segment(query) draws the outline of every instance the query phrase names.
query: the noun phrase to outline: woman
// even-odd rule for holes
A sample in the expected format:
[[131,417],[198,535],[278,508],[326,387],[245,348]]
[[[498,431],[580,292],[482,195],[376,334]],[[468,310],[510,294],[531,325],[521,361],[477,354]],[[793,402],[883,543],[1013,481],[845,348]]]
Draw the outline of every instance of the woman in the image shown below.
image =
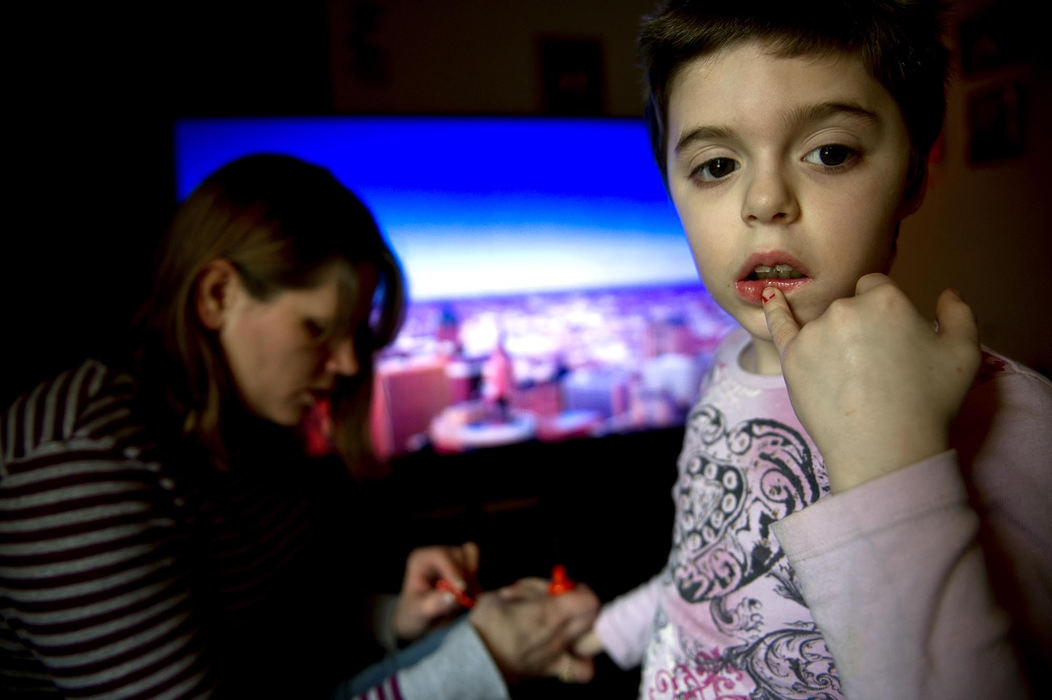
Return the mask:
[[[362,631],[371,616],[353,582],[368,579],[339,516],[348,504],[335,500],[320,467],[304,459],[300,427],[308,415],[330,406],[332,443],[346,463],[357,470],[369,464],[368,417],[373,353],[393,338],[402,316],[404,281],[397,262],[365,206],[327,171],[286,156],[260,155],[240,159],[213,173],[180,207],[160,249],[153,292],[138,318],[136,350],[127,362],[90,360],[19,399],[0,421],[0,642],[4,688],[11,696],[41,690],[81,696],[184,697],[204,695],[323,697],[369,660]],[[564,650],[590,623],[598,604],[589,590],[550,599],[526,584],[513,593],[483,595],[468,621],[446,634],[436,652],[381,682],[387,692],[407,697],[492,697],[507,693],[503,678],[557,673],[586,680],[592,668]],[[477,563],[477,549],[467,546],[418,549],[409,558],[402,594],[376,632],[379,637],[407,640],[422,635],[455,604],[431,585],[439,577],[470,585]]]

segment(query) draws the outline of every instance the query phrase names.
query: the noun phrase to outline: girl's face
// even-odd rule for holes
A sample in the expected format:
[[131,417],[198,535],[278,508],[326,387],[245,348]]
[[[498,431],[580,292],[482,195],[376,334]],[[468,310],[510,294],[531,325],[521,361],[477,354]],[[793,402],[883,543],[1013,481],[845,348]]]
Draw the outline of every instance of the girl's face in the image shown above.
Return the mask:
[[760,294],[767,284],[782,288],[798,321],[804,324],[820,316],[834,299],[852,295],[859,276],[889,268],[897,223],[920,203],[903,200],[911,144],[901,113],[891,95],[867,73],[858,58],[839,55],[776,57],[759,42],[746,42],[687,63],[672,80],[668,113],[668,178],[671,195],[687,235],[704,284],[717,302],[754,336],[759,371],[774,373],[779,369],[762,310]]
[[293,426],[298,425],[309,409],[333,390],[337,375],[351,376],[359,372],[359,359],[348,331],[367,321],[377,273],[367,266],[355,269],[358,282],[357,302],[350,320],[338,317],[340,287],[335,268],[314,288],[285,290],[265,302],[249,296],[238,276],[233,280],[219,335],[220,343],[241,398],[252,413],[280,425]]

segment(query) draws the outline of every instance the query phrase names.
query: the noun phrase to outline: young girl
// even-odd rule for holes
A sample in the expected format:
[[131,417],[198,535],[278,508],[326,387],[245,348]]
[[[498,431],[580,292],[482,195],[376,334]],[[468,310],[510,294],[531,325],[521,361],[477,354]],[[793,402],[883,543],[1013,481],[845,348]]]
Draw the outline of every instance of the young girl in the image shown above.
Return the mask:
[[643,663],[640,698],[966,698],[1022,696],[1052,656],[1052,541],[1050,535],[1052,384],[1034,372],[980,348],[972,312],[952,290],[938,298],[935,326],[922,318],[887,276],[900,221],[922,203],[927,155],[943,121],[946,59],[935,2],[723,3],[672,1],[645,24],[640,41],[650,92],[648,115],[655,153],[708,291],[742,326],[722,343],[688,423],[673,496],[677,510],[667,567],[650,581],[604,607],[594,631],[577,649],[585,655],[603,649],[624,668]]
[[[123,362],[87,361],[18,400],[0,420],[0,670],[5,698],[40,693],[94,697],[325,697],[371,659],[360,629],[371,613],[360,608],[373,567],[354,555],[363,548],[345,524],[344,481],[326,472],[327,462],[305,460],[298,426],[323,403],[331,406],[334,446],[355,470],[368,460],[367,421],[374,352],[394,337],[401,317],[404,278],[367,208],[327,171],[288,157],[260,155],[237,160],[211,175],[179,209],[161,249],[153,294],[144,307],[134,359]],[[379,682],[385,697],[504,697],[504,676],[553,675],[569,667],[587,678],[590,664],[570,659],[564,647],[591,624],[598,603],[587,589],[560,598],[522,593],[482,595],[468,621],[450,630],[433,653]],[[468,586],[477,567],[478,549],[467,546],[416,549],[409,557],[402,593],[376,633],[384,638],[415,639],[456,608],[451,595],[434,590],[438,577]]]

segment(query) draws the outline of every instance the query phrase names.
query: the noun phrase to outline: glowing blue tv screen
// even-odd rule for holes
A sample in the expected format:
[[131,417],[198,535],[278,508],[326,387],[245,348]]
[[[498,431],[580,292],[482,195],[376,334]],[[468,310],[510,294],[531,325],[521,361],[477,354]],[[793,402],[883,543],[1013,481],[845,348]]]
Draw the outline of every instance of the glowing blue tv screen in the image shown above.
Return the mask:
[[682,424],[712,350],[732,324],[700,285],[689,248],[651,156],[645,127],[640,120],[521,117],[350,116],[342,117],[189,119],[175,124],[174,139],[177,194],[181,200],[209,173],[239,156],[260,152],[287,153],[328,168],[369,206],[405,269],[411,298],[402,334],[378,359],[372,435],[381,454],[391,457],[424,448],[450,452],[527,440],[556,440]]

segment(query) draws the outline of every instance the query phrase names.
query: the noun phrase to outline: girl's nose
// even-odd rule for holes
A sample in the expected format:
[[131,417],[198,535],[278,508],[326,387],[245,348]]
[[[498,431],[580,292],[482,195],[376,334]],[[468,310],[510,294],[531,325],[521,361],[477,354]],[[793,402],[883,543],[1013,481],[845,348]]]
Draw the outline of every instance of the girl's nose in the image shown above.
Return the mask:
[[326,368],[333,373],[345,376],[352,376],[359,371],[359,367],[352,339],[350,338],[344,338],[333,341],[328,359],[326,364]]
[[773,165],[764,165],[757,168],[750,182],[743,202],[742,219],[748,224],[786,224],[796,220],[800,215],[799,205],[792,186],[781,167]]

